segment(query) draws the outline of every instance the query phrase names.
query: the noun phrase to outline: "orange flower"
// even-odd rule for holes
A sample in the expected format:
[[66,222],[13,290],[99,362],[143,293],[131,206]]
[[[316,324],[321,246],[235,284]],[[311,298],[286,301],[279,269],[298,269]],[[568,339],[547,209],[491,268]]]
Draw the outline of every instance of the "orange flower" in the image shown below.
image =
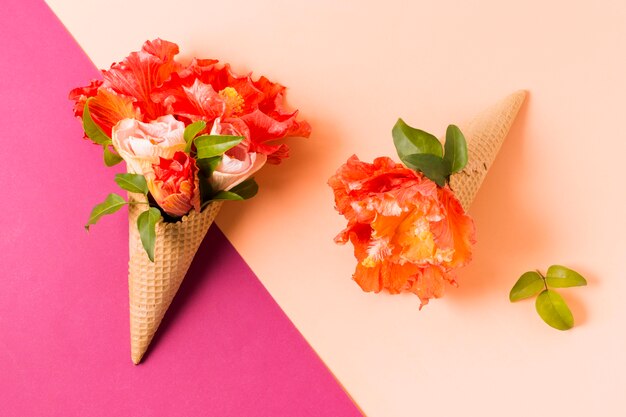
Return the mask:
[[353,155],[328,182],[334,192],[336,208],[348,221],[348,226],[334,239],[338,243],[352,242],[358,263],[353,277],[364,291],[378,292],[386,288],[390,293],[413,292],[420,298],[422,306],[427,304],[430,298],[437,298],[443,295],[445,282],[456,284],[451,271],[467,264],[471,259],[471,247],[475,240],[475,228],[472,220],[465,212],[449,187],[441,188],[423,175],[385,157],[375,159],[373,164],[363,162]]
[[180,151],[175,153],[172,159],[159,158],[160,162],[153,165],[154,174],[148,179],[148,184],[150,192],[160,207],[168,214],[175,217],[179,217],[185,215],[193,208],[200,213],[200,197],[197,176],[197,168],[194,160],[185,153]]
[[110,135],[114,125],[121,120],[127,118],[135,118],[141,121],[150,121],[166,114],[165,105],[152,101],[151,96],[176,71],[183,67],[173,59],[180,52],[176,44],[159,39],[151,41],[145,42],[140,51],[132,53],[121,62],[112,65],[110,69],[102,72],[103,81],[93,80],[89,86],[75,89],[70,92],[70,99],[75,102],[74,112],[76,116],[82,117],[85,103],[89,98],[94,97],[90,107],[94,121],[103,129],[106,134]]

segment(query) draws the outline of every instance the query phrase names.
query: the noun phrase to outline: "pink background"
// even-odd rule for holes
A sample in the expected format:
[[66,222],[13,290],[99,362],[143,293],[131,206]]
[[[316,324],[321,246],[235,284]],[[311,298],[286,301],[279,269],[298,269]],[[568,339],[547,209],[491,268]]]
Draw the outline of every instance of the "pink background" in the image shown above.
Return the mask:
[[3,188],[0,248],[2,287],[0,294],[0,415],[4,417],[49,416],[253,416],[358,416],[358,410],[216,226],[210,230],[142,365],[135,367],[130,361],[128,319],[127,260],[127,220],[124,212],[103,220],[88,233],[83,228],[92,205],[114,190],[113,173],[102,166],[100,151],[82,138],[80,123],[73,118],[67,94],[72,87],[82,85],[99,74],[42,1],[5,1],[0,26],[2,60],[0,64],[0,112],[4,139],[0,159],[0,176]]

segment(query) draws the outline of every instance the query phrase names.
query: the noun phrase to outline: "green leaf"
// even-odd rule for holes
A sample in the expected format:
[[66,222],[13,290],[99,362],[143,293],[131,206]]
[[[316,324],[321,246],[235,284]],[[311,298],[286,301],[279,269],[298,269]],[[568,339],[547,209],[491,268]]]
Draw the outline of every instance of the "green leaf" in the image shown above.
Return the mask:
[[198,159],[209,158],[222,155],[227,151],[241,142],[244,138],[240,136],[218,135],[204,135],[196,138],[194,142],[196,146]]
[[428,178],[435,182],[441,187],[445,186],[446,181],[450,174],[450,164],[441,157],[431,154],[413,154],[411,155],[407,155],[404,160],[405,164],[410,168],[420,171]]
[[534,271],[530,271],[523,274],[514,285],[510,292],[509,298],[511,302],[519,301],[519,300],[531,297],[539,293],[544,287],[544,282],[540,274]]
[[116,152],[111,151],[109,147],[111,145],[107,144],[104,144],[106,145],[103,145],[104,152],[103,159],[104,157],[104,162],[107,167],[111,167],[118,164],[119,163],[123,160],[121,156]]
[[437,138],[431,134],[421,130],[413,128],[407,124],[400,118],[393,127],[392,132],[393,139],[398,155],[403,162],[405,162],[404,158],[409,155],[416,154],[431,154],[439,157],[443,157],[443,150],[441,144]]
[[240,196],[239,195],[229,191],[221,191],[214,195],[212,199],[213,200],[244,200],[244,198]]
[[90,225],[96,224],[99,219],[105,215],[111,214],[119,210],[123,206],[127,203],[122,197],[114,193],[110,193],[107,197],[104,202],[99,204],[94,207],[92,211],[88,221],[85,227],[88,231]]
[[258,185],[253,178],[249,178],[231,189],[230,192],[234,193],[241,197],[245,200],[249,199],[255,196],[258,192]]
[[208,179],[212,174],[221,161],[223,156],[215,156],[217,157],[205,158],[196,160],[196,164],[199,170],[206,175]]
[[546,280],[549,286],[557,288],[581,286],[587,285],[586,279],[581,275],[575,271],[560,265],[553,265],[548,268],[546,275]]
[[446,132],[446,136],[444,160],[448,161],[451,167],[451,173],[459,172],[465,167],[468,161],[468,157],[467,144],[464,136],[458,127],[454,125],[449,125]]
[[573,327],[574,323],[573,316],[564,299],[556,292],[552,290],[545,290],[541,292],[536,301],[536,309],[541,318],[549,325],[554,328],[561,330],[567,330]]
[[228,191],[221,191],[213,196],[212,200],[244,200],[249,199],[253,197],[257,194],[258,190],[258,185],[252,177],[234,187]]
[[139,215],[137,221],[137,225],[142,243],[143,246],[151,262],[154,262],[154,253],[156,238],[156,225],[161,218],[161,214],[158,208],[152,207]]
[[186,153],[190,153],[193,142],[193,140],[200,132],[206,128],[206,122],[201,120],[188,125],[184,131],[184,139],[187,144],[185,150]]
[[185,128],[184,133],[184,139],[187,143],[188,142],[195,138],[199,132],[200,132],[206,128],[206,122],[202,120],[201,120],[193,123],[192,123]]
[[93,120],[91,116],[89,108],[89,104],[93,99],[92,97],[85,102],[82,119],[83,123],[83,128],[87,136],[95,143],[101,145],[110,144],[111,140]]
[[120,173],[115,176],[115,182],[123,189],[134,193],[138,193],[142,194],[147,195],[149,190],[145,179],[143,175],[138,174],[124,173]]

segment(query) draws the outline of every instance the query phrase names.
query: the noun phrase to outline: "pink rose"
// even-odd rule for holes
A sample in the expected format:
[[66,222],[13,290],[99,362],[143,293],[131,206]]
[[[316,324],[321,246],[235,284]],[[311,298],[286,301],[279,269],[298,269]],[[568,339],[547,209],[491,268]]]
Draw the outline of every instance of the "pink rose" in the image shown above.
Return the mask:
[[160,158],[159,163],[153,165],[154,176],[148,180],[148,186],[151,194],[162,209],[171,216],[177,217],[185,215],[193,208],[198,212],[200,211],[200,201],[199,188],[197,176],[197,169],[195,161],[184,152],[176,152],[171,159]]
[[267,160],[266,155],[253,152],[248,152],[247,146],[240,144],[225,153],[219,165],[217,166],[210,179],[211,185],[215,191],[222,190],[229,190],[247,179],[264,165]]
[[[267,160],[267,156],[263,154],[254,152],[249,152],[249,146],[246,140],[227,151],[223,156],[221,161],[214,171],[210,179],[210,183],[214,191],[229,190],[247,179],[264,165]],[[240,136],[239,132],[230,124],[221,122],[219,117],[214,122],[211,132],[212,135],[227,135]]]
[[132,119],[124,119],[118,122],[112,129],[112,142],[116,150],[127,164],[128,172],[146,175],[153,171],[153,165],[159,163],[159,158],[171,159],[177,151],[183,151],[185,147],[184,133],[185,127],[184,123],[176,120],[172,115],[162,116],[151,122],[145,123]]

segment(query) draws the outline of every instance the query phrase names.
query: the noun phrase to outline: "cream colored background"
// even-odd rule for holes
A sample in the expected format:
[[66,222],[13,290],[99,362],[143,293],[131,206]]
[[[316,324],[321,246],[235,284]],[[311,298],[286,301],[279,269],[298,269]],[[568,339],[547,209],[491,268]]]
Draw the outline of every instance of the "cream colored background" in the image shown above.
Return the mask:
[[[269,166],[259,177],[260,195],[246,204],[229,203],[217,222],[301,332],[368,416],[542,415],[621,416],[626,412],[625,311],[626,283],[623,163],[626,153],[624,120],[626,89],[626,3],[619,1],[381,1],[267,1],[212,2],[187,0],[167,1],[95,1],[47,0],[49,4],[99,68],[103,68],[141,46],[144,40],[158,36],[179,43],[184,56],[214,57],[234,64],[235,69],[263,74],[290,87],[288,99],[312,123],[315,132],[309,140],[292,140],[292,158],[279,167]],[[519,87],[531,94],[472,208],[480,236],[473,264],[460,272],[460,289],[450,288],[445,298],[434,301],[420,312],[416,297],[363,294],[350,278],[355,264],[350,248],[334,246],[332,239],[345,223],[333,210],[332,194],[325,181],[352,152],[367,160],[379,155],[395,156],[389,131],[398,117],[440,136],[448,123],[459,123]],[[529,269],[544,268],[553,263],[567,264],[588,276],[589,287],[561,291],[573,308],[577,326],[570,332],[553,331],[537,317],[532,302],[508,303],[508,291],[520,274]]]

